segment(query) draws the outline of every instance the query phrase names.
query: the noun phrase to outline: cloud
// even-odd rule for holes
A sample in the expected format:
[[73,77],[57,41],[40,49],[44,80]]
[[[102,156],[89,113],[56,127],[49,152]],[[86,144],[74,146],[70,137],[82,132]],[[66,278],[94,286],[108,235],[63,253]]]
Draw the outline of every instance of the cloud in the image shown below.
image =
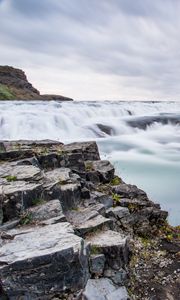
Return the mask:
[[44,92],[64,93],[78,99],[103,99],[108,97],[112,99],[173,99],[178,99],[180,92],[179,80],[180,76],[180,43],[179,39],[180,23],[178,13],[180,6],[179,0],[159,0],[155,1],[145,0],[103,0],[99,1],[95,0],[45,0],[41,1],[33,0],[0,0],[0,17],[1,21],[0,34],[1,43],[0,48],[0,64],[9,64],[23,68],[28,74],[31,81]]

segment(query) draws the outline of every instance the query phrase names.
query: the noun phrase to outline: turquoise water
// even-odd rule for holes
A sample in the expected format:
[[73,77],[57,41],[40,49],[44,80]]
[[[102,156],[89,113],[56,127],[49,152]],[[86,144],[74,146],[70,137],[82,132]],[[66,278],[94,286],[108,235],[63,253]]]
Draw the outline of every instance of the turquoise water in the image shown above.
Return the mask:
[[164,165],[150,162],[146,161],[146,163],[134,161],[128,162],[128,159],[122,161],[120,157],[119,160],[111,160],[114,164],[116,169],[116,173],[123,178],[125,182],[132,184],[136,184],[140,188],[146,191],[150,199],[157,203],[161,203],[161,207],[169,212],[169,222],[173,225],[179,225],[180,223],[180,176],[180,167],[173,165]]

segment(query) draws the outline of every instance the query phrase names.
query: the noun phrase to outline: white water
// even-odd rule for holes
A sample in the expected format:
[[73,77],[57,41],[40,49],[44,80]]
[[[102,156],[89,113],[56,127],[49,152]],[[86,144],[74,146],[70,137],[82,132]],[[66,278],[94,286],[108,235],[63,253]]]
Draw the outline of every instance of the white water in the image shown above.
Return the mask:
[[[180,125],[175,125],[169,122],[165,125],[159,122],[154,122],[145,129],[134,128],[128,125],[127,121],[136,118],[150,116],[157,116],[168,113],[171,116],[175,116],[180,122],[180,102],[158,102],[154,103],[148,102],[73,102],[61,103],[53,101],[47,102],[14,101],[12,102],[0,102],[0,140],[37,139],[50,139],[59,140],[66,143],[71,141],[90,140],[96,140],[100,148],[101,156],[113,161],[116,167],[116,172],[128,182],[133,183],[144,189],[153,200],[160,203],[163,208],[169,211],[170,215],[169,219],[171,223],[175,225],[180,224],[180,179]],[[96,124],[108,125],[112,128],[111,135],[102,132]]]

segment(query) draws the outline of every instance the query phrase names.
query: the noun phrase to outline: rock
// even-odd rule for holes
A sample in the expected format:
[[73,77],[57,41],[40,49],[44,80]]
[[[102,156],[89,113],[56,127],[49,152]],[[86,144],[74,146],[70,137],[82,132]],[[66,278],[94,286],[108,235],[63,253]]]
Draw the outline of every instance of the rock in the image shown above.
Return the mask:
[[27,158],[17,161],[17,165],[32,165],[40,169],[41,169],[41,167],[37,158],[35,156],[33,157]]
[[112,282],[112,281],[108,279],[103,278],[101,279],[89,279],[87,283],[86,287],[83,293],[83,300],[127,300],[129,299],[127,291],[125,287],[116,288],[115,284],[114,286]]
[[[41,168],[46,170],[50,169],[54,169],[60,167],[58,154],[54,152],[49,152],[45,153],[42,153],[37,155],[38,160],[41,167]],[[64,164],[63,168],[65,166]]]
[[106,261],[106,268],[110,267],[110,268],[118,270],[118,269],[123,267],[128,263],[129,257],[129,247],[128,238],[117,232],[110,230],[95,233],[93,236],[87,238],[87,240],[93,248],[95,247],[99,253],[103,253],[105,255]]
[[67,210],[75,208],[79,205],[81,204],[81,194],[80,185],[78,184],[69,184],[61,186],[61,194],[60,199],[59,197],[63,210],[63,211],[67,211]]
[[68,168],[59,168],[55,169],[51,171],[49,171],[45,173],[45,177],[46,177],[48,182],[58,183],[63,184],[72,183],[71,172],[72,171]]
[[113,282],[114,284],[122,286],[123,285],[127,283],[127,272],[123,269],[122,268],[118,270],[108,269],[107,268],[104,272],[104,277],[106,277],[110,278]]
[[10,182],[1,186],[0,187],[0,199],[2,199],[3,219],[4,222],[14,218],[18,217],[23,210],[33,205],[33,201],[35,201],[38,199],[42,199],[42,184],[30,183],[23,181],[17,181],[15,182]]
[[3,152],[7,151],[6,150],[3,142],[0,142],[0,153]]
[[36,226],[25,230],[12,230],[9,232],[14,238],[3,243],[5,244],[1,247],[0,260],[0,275],[4,291],[5,291],[10,299],[18,299],[21,297],[24,299],[45,299],[45,296],[50,295],[52,296],[62,294],[67,291],[77,291],[85,287],[89,275],[88,268],[88,248],[82,239],[74,234],[71,226],[67,223],[58,223],[58,224],[40,227]]
[[98,184],[100,183],[99,175],[97,171],[86,171],[86,180],[91,182],[97,185]]
[[114,217],[116,219],[120,219],[124,218],[129,217],[130,214],[128,208],[117,206],[119,207],[112,207],[106,210],[106,217],[111,218],[109,217]]
[[5,223],[1,226],[0,227],[0,231],[6,231],[14,228],[18,225],[20,224],[20,219],[15,219],[17,220],[9,221]]
[[107,299],[106,296],[116,290],[116,288],[109,279],[101,278],[103,279],[89,279],[87,283],[86,287],[83,293],[84,300],[105,300]]
[[112,187],[113,194],[114,193],[115,193],[121,196],[122,198],[135,199],[146,201],[150,201],[149,200],[145,192],[140,189],[139,189],[134,185],[127,184],[123,183],[120,183],[119,185]]
[[13,160],[17,160],[25,158],[32,157],[34,154],[32,150],[9,150],[11,151],[1,152],[0,153],[0,160],[3,161]]
[[83,159],[84,161],[91,160],[89,161],[99,160],[100,158],[99,151],[96,142],[93,142],[89,141],[91,142],[73,143],[69,144],[64,146],[64,151],[69,153],[70,152],[77,153],[81,153],[82,151]]
[[109,295],[107,295],[107,300],[130,300],[129,295],[128,297],[127,289],[123,286],[121,287],[120,287],[114,291]]
[[97,160],[99,161],[94,161],[92,162],[92,166],[93,170],[99,173],[99,176],[100,182],[106,183],[111,181],[114,177],[114,168],[110,162],[106,160]]
[[56,224],[59,219],[60,222],[64,222],[66,221],[66,217],[64,215],[62,211],[62,208],[59,200],[52,200],[43,204],[39,204],[39,205],[28,209],[28,213],[30,214],[33,221],[37,221],[38,222],[49,219],[56,218]]
[[83,237],[89,233],[91,232],[95,232],[96,230],[104,228],[111,229],[113,228],[113,224],[112,220],[105,218],[101,215],[99,215],[98,211],[97,211],[90,207],[91,208],[85,208],[80,209],[80,208],[77,210],[69,211],[67,215],[67,220],[72,224],[73,224],[76,234],[77,234]]
[[81,189],[81,197],[84,199],[89,199],[90,197],[90,192],[88,188],[84,187]]
[[98,255],[91,255],[90,258],[90,272],[93,274],[98,275],[98,276],[103,274],[105,263],[105,258],[104,254],[98,254],[100,255],[96,254]]
[[43,184],[45,199],[49,200],[58,199],[59,199],[63,210],[65,213],[68,209],[69,210],[76,208],[82,202],[81,197],[81,193],[80,184],[78,183],[71,183],[63,184],[59,182],[51,180],[49,182],[49,180]]
[[7,181],[11,181],[11,177],[13,181],[21,180],[30,181],[37,181],[41,179],[42,179],[42,173],[40,169],[32,165],[22,165],[4,164],[0,166],[0,176],[7,179]]
[[92,193],[91,192],[92,201],[96,202],[94,203],[98,202],[104,205],[106,207],[104,208],[109,208],[113,206],[113,200],[111,196],[107,195],[97,191],[96,191]]
[[114,135],[114,131],[112,127],[107,125],[101,124],[96,124],[97,127],[104,133],[108,135]]

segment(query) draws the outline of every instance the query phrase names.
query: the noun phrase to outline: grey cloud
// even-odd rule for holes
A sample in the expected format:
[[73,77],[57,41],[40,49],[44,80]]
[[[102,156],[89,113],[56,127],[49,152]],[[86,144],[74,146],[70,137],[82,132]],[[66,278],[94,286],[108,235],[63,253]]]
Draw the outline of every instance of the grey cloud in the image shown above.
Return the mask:
[[[50,68],[60,66],[72,72],[72,76],[76,76],[76,71],[74,65],[79,66],[78,70],[84,69],[98,76],[108,75],[110,79],[115,76],[119,84],[129,84],[141,89],[151,90],[153,87],[158,93],[171,95],[171,93],[180,92],[179,83],[180,71],[179,35],[180,25],[178,11],[179,2],[175,0],[159,0],[155,1],[145,0],[100,0],[45,0],[41,1],[33,0],[6,0],[7,5],[4,9],[0,0],[0,17],[1,21],[0,36],[3,47],[1,51],[6,48],[15,49],[14,56],[14,66],[19,58],[17,51],[27,52],[27,57],[31,57],[29,64],[36,64],[39,57],[39,68],[46,66]],[[8,55],[4,52],[3,61],[0,57],[0,64],[8,63]],[[27,65],[26,57],[22,57],[22,61]],[[43,62],[40,56],[44,58]]]

